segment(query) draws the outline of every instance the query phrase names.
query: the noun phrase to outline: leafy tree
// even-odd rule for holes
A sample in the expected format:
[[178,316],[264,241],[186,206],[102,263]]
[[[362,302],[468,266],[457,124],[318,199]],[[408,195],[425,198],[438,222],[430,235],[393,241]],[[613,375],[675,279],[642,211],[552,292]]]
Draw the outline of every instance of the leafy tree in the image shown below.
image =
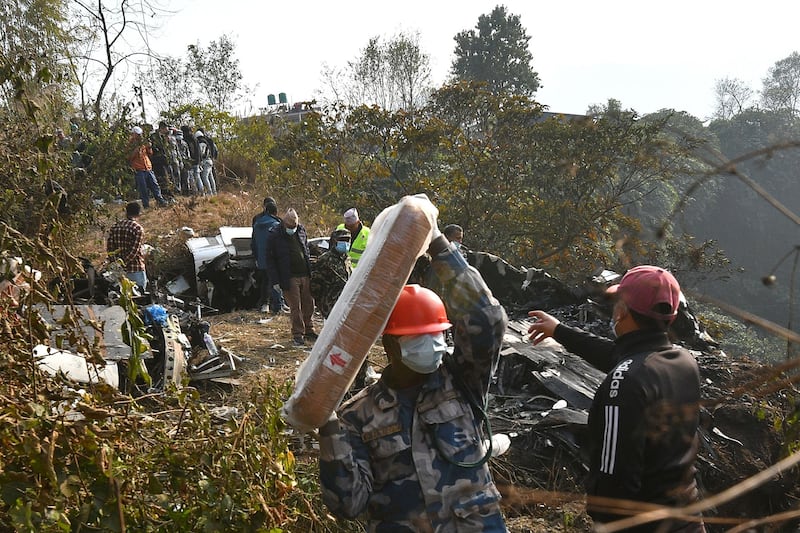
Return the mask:
[[761,278],[772,273],[780,280],[792,280],[791,264],[779,261],[797,245],[797,216],[790,213],[800,213],[800,193],[796,173],[800,160],[800,122],[783,112],[749,109],[726,121],[714,121],[709,127],[719,140],[719,149],[707,181],[714,184],[717,192],[696,213],[701,216],[692,229],[699,238],[715,238],[737,269],[733,279],[735,283],[717,284],[707,287],[709,293],[778,323],[783,322],[787,307],[786,296],[764,286]]
[[[60,110],[56,107],[66,107],[63,100],[68,94],[68,87],[61,82],[69,75],[63,58],[73,44],[73,40],[65,29],[67,14],[66,2],[59,0],[43,0],[36,2],[0,2],[0,54],[4,61],[4,68],[12,69],[5,74],[5,78],[16,77],[17,84],[12,83],[7,79],[0,87],[0,100],[8,106],[13,102],[18,90],[25,90],[28,96],[41,95],[55,105],[50,111],[51,118],[60,115]],[[41,81],[50,82],[59,82],[48,86],[46,94],[41,89]],[[44,101],[40,100],[38,105],[44,105]]]
[[223,35],[216,41],[211,41],[206,49],[197,44],[188,46],[188,55],[189,74],[199,86],[200,91],[205,94],[208,103],[220,110],[229,111],[231,105],[236,102],[241,85],[242,76],[239,65],[239,61],[235,56],[235,42],[227,36]]
[[699,180],[714,168],[713,154],[719,151],[719,143],[716,137],[700,120],[685,112],[665,109],[641,118],[644,123],[659,123],[662,129],[663,145],[664,152],[662,157],[674,168],[675,179],[660,182],[660,188],[648,197],[632,203],[635,215],[647,226],[654,229],[653,237],[664,236],[672,228],[690,232],[702,215],[702,205],[710,202],[720,189],[712,183],[703,183],[701,188],[696,186]]
[[714,239],[706,236],[702,239],[695,238],[697,226],[704,216],[703,211],[707,203],[712,202],[720,191],[717,184],[701,179],[713,169],[709,154],[718,150],[718,142],[715,135],[702,125],[701,121],[685,112],[665,109],[638,119],[640,123],[655,126],[659,131],[653,142],[654,153],[659,163],[652,166],[657,174],[647,188],[634,190],[626,199],[624,212],[639,221],[642,227],[640,238],[651,243],[649,255],[643,258],[649,262],[665,266],[679,273],[682,286],[688,289],[712,279],[724,279],[729,273],[729,261]]
[[766,110],[784,112],[793,117],[797,117],[800,110],[800,56],[799,52],[794,52],[785,58],[776,62],[769,70],[768,76],[763,79],[762,98],[762,104]]
[[357,202],[376,212],[403,195],[423,191],[436,198],[442,220],[460,223],[475,242],[517,264],[558,267],[564,272],[585,272],[587,264],[612,265],[621,260],[614,247],[619,238],[627,238],[634,258],[655,252],[641,240],[638,221],[624,208],[653,194],[659,182],[673,179],[683,169],[675,160],[682,147],[663,137],[663,122],[644,123],[633,113],[625,112],[577,121],[543,119],[541,106],[520,95],[494,93],[483,83],[463,83],[439,89],[425,108],[414,114],[387,111],[376,106],[346,109],[335,115],[321,115],[312,128],[310,123],[276,139],[276,156],[294,186],[311,185],[329,204],[341,206]]
[[[371,154],[364,154],[363,147],[353,142],[353,137],[358,135],[359,127],[347,118],[353,111],[343,105],[339,105],[322,114],[310,113],[301,124],[284,124],[276,135],[276,144],[271,154],[275,161],[274,183],[286,191],[289,196],[299,196],[308,190],[315,190],[324,201],[335,203],[338,195],[359,196],[359,188],[352,187],[375,172],[375,166],[370,163]],[[372,145],[365,150],[370,153]]]
[[715,81],[716,106],[714,116],[715,119],[726,120],[742,112],[751,105],[751,101],[754,94],[752,89],[747,86],[745,82],[737,78],[726,78]]
[[360,92],[361,105],[373,101],[378,105],[387,109],[393,109],[395,96],[391,89],[387,74],[387,67],[384,56],[384,52],[378,37],[370,38],[369,43],[357,60],[347,64],[352,73],[354,85]]
[[[545,266],[561,272],[565,279],[570,279],[570,272],[585,272],[589,265],[613,267],[627,259],[638,260],[654,252],[640,233],[639,222],[626,207],[649,196],[661,181],[673,180],[679,167],[662,155],[681,149],[661,137],[663,123],[642,123],[634,113],[612,108],[605,115],[577,120],[541,117],[541,107],[521,96],[498,95],[477,84],[460,84],[443,88],[435,94],[432,113],[443,123],[444,133],[440,140],[443,174],[435,192],[444,200],[442,215],[451,221],[463,223],[468,234],[478,242],[491,243],[494,252],[519,264]],[[631,257],[621,256],[616,245],[621,242],[629,243],[624,252]]]
[[160,113],[167,110],[178,108],[192,104],[195,100],[195,91],[192,77],[189,72],[188,62],[184,59],[168,56],[154,60],[154,67],[147,77],[150,81],[144,89],[156,104]]
[[376,105],[389,110],[403,109],[409,111],[420,108],[425,103],[430,92],[430,57],[420,49],[419,34],[399,33],[385,42],[379,37],[372,37],[356,59],[347,63],[347,67],[342,71],[326,66],[323,70],[323,78],[332,96],[330,100],[356,107],[363,105]]
[[395,83],[400,99],[400,108],[409,111],[417,108],[427,100],[430,92],[430,57],[422,51],[419,45],[419,33],[411,35],[400,34],[388,43],[386,48],[386,59],[389,68],[396,79]]
[[181,125],[186,124],[202,129],[210,134],[212,134],[222,142],[227,142],[234,134],[233,132],[238,119],[226,111],[220,109],[208,104],[188,104],[166,110],[162,113],[162,117],[168,122]]
[[244,179],[250,182],[255,182],[259,179],[263,179],[272,163],[270,153],[274,145],[272,130],[268,122],[259,118],[254,118],[246,120],[236,121],[233,129],[234,135],[225,143],[224,158],[226,174]]
[[463,30],[455,36],[456,46],[451,72],[454,80],[485,81],[494,92],[509,92],[531,97],[539,87],[538,73],[531,68],[532,55],[528,48],[530,37],[521,23],[519,16],[508,13],[505,6],[498,6],[488,15],[481,15],[474,30]]

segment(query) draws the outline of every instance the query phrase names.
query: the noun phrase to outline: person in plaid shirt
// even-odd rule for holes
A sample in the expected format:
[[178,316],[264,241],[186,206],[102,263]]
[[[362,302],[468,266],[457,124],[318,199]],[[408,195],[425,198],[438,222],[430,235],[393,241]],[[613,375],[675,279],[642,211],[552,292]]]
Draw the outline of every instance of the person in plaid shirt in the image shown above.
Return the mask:
[[141,215],[141,205],[137,202],[129,202],[126,207],[126,219],[119,221],[110,228],[107,243],[107,250],[110,261],[119,260],[123,262],[127,278],[136,283],[144,291],[147,284],[147,279],[144,254],[142,248],[144,241],[144,228],[135,220]]

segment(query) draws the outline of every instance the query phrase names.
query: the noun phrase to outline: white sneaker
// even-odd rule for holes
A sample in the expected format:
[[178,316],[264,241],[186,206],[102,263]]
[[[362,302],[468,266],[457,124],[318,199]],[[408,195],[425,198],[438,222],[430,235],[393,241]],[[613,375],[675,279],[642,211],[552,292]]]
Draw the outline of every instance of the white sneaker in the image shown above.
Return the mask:
[[267,304],[265,304],[260,307],[260,312],[264,313],[269,312],[269,305]]

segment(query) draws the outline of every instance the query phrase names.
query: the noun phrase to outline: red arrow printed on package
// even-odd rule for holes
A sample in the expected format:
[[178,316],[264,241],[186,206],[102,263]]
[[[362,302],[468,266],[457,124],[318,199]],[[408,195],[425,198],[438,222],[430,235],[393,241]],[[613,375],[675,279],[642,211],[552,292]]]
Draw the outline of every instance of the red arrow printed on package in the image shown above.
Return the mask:
[[350,354],[346,352],[339,347],[334,345],[331,348],[325,358],[324,362],[324,366],[336,373],[341,375],[347,367],[353,358]]

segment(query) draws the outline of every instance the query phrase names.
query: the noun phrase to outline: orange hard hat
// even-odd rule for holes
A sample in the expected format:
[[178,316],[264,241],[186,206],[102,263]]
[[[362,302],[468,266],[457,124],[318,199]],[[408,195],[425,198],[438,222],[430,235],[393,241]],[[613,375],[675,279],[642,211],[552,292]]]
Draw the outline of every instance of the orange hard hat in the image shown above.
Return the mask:
[[404,287],[384,329],[384,334],[397,335],[414,335],[434,333],[449,329],[452,325],[447,318],[445,307],[441,299],[433,291],[416,284],[409,284]]

